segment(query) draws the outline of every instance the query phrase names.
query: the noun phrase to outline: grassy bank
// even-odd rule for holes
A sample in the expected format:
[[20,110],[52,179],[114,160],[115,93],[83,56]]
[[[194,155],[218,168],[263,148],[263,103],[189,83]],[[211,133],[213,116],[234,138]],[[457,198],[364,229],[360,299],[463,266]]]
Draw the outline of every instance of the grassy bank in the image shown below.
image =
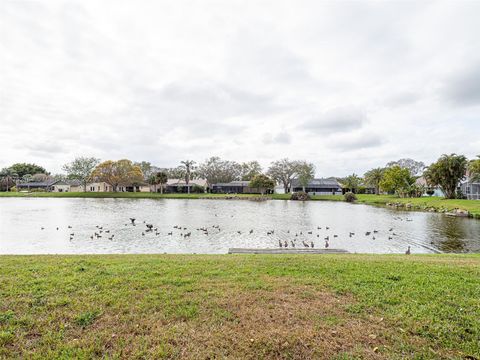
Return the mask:
[[[391,195],[369,195],[359,194],[357,202],[372,205],[385,205],[388,203],[396,203],[400,205],[409,206],[408,210],[414,210],[447,212],[456,209],[468,210],[472,217],[480,218],[480,200],[447,199],[436,197],[408,198],[401,198]],[[34,192],[30,193],[0,192],[0,197],[46,197],[69,198],[128,198],[151,199],[161,199],[165,198],[170,199],[225,199],[238,198],[242,199],[255,198],[259,198],[259,195],[253,194],[239,194],[235,195],[223,194],[172,194],[116,192],[70,192],[62,193]],[[344,197],[340,195],[318,195],[312,196],[312,200],[337,201],[344,201]],[[286,200],[290,199],[290,194],[275,194],[266,196],[267,198],[277,200]]]
[[165,358],[327,358],[331,359],[374,358],[480,358],[480,255],[399,256],[395,255],[288,255],[273,256],[231,255],[205,256],[183,255],[122,255],[112,256],[0,256],[0,358]]

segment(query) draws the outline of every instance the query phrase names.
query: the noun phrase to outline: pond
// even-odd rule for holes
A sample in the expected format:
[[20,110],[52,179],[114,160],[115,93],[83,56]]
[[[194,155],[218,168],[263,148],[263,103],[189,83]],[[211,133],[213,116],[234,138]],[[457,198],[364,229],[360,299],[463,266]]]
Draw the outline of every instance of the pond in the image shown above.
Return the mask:
[[[303,248],[305,243],[316,248],[324,248],[327,236],[330,248],[362,253],[403,253],[410,245],[412,253],[451,252],[455,253],[480,252],[480,220],[448,217],[442,214],[418,212],[409,212],[365,205],[318,201],[302,202],[274,200],[259,202],[244,200],[133,199],[2,198],[0,202],[0,254],[13,254],[174,253],[227,253],[229,248],[279,248],[279,241],[291,248],[293,243],[298,248]],[[147,224],[153,224],[153,231],[147,231]],[[132,225],[130,218],[135,218],[136,226]]]

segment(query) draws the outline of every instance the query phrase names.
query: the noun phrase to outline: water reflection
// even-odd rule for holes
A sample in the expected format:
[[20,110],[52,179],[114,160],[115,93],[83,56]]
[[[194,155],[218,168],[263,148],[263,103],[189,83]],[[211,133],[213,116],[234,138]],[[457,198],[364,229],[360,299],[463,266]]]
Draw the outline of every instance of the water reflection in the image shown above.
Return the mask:
[[[442,214],[398,211],[380,207],[334,202],[305,202],[277,201],[255,202],[250,201],[149,199],[69,199],[43,198],[0,198],[0,254],[81,253],[226,253],[230,247],[261,248],[277,248],[280,240],[303,248],[303,241],[318,248],[324,246],[324,239],[328,237],[330,248],[344,249],[351,252],[374,253],[402,253],[411,245],[412,253],[451,252],[480,252],[480,221],[471,219],[450,218]],[[109,231],[108,235],[92,236],[98,230],[97,225]],[[143,221],[154,225],[158,230],[154,232],[147,232]],[[137,226],[131,226],[129,217],[137,218]],[[176,224],[183,229],[175,229]],[[205,233],[201,228],[208,228]]]

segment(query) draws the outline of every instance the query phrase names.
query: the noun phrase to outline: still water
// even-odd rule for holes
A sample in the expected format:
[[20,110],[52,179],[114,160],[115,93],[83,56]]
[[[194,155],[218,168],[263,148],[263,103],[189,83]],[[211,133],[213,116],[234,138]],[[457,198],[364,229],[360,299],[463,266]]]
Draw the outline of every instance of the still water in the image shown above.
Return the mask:
[[[125,199],[4,198],[0,202],[0,254],[79,254],[102,253],[226,253],[230,247],[259,248],[279,248],[279,240],[283,243],[287,241],[290,249],[292,240],[297,247],[304,248],[303,241],[310,245],[313,240],[315,248],[323,248],[328,235],[330,248],[362,253],[403,253],[410,244],[413,253],[454,252],[480,252],[480,220],[453,218],[434,213],[408,212],[364,205],[338,202],[300,202],[275,200],[259,202],[243,200],[231,201],[225,200]],[[155,230],[148,232],[145,224],[153,224]],[[136,218],[135,227],[128,218]],[[94,236],[95,232],[102,237]]]

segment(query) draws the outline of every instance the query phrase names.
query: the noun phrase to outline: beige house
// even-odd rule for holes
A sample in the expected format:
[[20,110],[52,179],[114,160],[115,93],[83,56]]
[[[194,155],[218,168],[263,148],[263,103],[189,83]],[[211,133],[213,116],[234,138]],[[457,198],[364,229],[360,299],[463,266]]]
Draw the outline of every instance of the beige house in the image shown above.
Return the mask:
[[94,182],[96,183],[91,183],[87,184],[87,192],[109,192],[113,191],[113,186],[112,186],[105,182]]

